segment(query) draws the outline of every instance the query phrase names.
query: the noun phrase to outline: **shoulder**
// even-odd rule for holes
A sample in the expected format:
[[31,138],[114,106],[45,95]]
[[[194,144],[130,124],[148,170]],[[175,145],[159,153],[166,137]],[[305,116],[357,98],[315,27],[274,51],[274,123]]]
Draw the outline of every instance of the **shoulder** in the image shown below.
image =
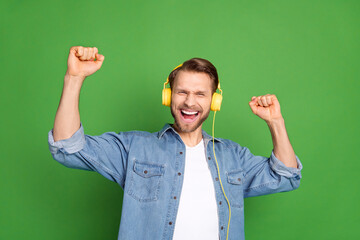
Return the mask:
[[153,133],[146,131],[136,130],[133,130],[129,131],[123,131],[118,133],[118,135],[120,135],[126,138],[130,139],[134,139],[145,138],[143,139],[149,138],[154,139],[152,138],[157,138],[157,132]]
[[245,147],[242,146],[238,143],[232,140],[224,138],[219,138],[218,136],[217,140],[218,139],[220,144],[224,145],[226,148],[240,150]]

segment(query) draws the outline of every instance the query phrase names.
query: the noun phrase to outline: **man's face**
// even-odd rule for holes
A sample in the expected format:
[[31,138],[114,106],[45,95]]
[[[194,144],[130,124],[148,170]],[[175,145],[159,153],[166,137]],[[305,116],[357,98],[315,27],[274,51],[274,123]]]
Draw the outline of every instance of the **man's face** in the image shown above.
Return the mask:
[[174,118],[175,124],[179,131],[186,133],[192,132],[199,128],[209,115],[212,97],[212,81],[209,76],[205,73],[180,71],[174,81],[172,91],[171,108],[171,112]]

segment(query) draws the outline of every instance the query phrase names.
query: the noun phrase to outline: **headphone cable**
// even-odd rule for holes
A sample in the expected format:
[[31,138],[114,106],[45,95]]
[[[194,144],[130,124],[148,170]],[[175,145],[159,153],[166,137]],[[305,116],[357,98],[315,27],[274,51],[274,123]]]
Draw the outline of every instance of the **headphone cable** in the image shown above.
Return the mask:
[[214,129],[215,119],[216,111],[214,111],[213,124],[212,128],[213,142],[213,150],[216,163],[217,167],[218,175],[219,175],[219,179],[221,186],[223,192],[228,204],[229,210],[229,218],[228,222],[227,233],[226,240],[228,240],[229,227],[230,225],[231,211],[230,204],[223,188],[223,186],[221,180],[219,168],[218,163],[216,158],[214,142]]

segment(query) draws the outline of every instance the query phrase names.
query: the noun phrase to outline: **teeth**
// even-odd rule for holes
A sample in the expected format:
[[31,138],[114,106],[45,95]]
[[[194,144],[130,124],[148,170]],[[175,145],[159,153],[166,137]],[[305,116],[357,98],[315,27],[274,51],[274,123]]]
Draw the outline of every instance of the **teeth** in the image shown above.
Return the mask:
[[182,112],[188,115],[193,115],[197,113],[198,112],[190,112],[183,110],[181,110]]

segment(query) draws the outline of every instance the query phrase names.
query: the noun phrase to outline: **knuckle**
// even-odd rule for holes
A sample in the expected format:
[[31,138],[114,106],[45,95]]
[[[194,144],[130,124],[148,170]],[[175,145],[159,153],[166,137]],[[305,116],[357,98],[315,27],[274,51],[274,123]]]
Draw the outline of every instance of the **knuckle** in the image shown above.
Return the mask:
[[76,51],[78,47],[79,46],[72,46],[71,48],[70,46],[69,52],[75,52],[73,51],[77,52]]

